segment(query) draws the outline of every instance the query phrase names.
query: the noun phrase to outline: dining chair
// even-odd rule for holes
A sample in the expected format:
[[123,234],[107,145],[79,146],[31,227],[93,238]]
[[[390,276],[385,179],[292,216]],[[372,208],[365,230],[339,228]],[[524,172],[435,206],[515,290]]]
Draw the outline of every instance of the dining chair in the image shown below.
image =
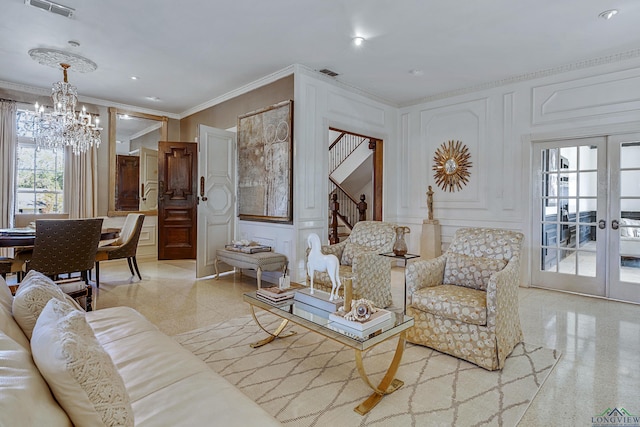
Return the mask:
[[142,280],[137,264],[136,257],[137,248],[145,216],[144,214],[128,214],[126,218],[118,240],[110,245],[99,247],[97,251],[95,259],[96,275],[96,287],[99,287],[99,280],[100,262],[102,261],[126,258],[129,266],[130,271],[133,277],[136,273],[140,280]]
[[[89,219],[59,220],[37,220],[33,254],[27,264],[27,271],[34,270],[51,277],[60,285],[63,291],[75,299],[86,297],[86,310],[91,311],[92,289],[88,279],[88,274],[95,264],[96,253],[100,239],[103,219],[98,217]],[[60,275],[80,273],[80,277],[71,277],[65,280],[59,280]]]

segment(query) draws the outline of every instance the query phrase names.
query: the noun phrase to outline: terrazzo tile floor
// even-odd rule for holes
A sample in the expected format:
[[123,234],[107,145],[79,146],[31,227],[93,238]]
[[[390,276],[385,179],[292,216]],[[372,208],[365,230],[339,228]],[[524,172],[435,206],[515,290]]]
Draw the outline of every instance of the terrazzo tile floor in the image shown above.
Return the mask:
[[[562,357],[520,422],[519,426],[593,426],[592,418],[609,408],[624,408],[633,415],[640,414],[640,306],[614,301],[534,288],[521,288],[519,293],[521,322],[526,342],[556,349],[562,352]],[[94,307],[98,309],[122,305],[134,307],[170,336],[251,313],[249,306],[242,302],[242,293],[256,289],[256,278],[237,274],[224,275],[218,280],[211,278],[195,279],[195,262],[191,260],[160,261],[152,260],[138,260],[143,279],[132,278],[125,259],[101,263],[101,287],[94,290]],[[402,300],[405,270],[397,266],[392,273],[392,286],[395,303],[400,306]]]

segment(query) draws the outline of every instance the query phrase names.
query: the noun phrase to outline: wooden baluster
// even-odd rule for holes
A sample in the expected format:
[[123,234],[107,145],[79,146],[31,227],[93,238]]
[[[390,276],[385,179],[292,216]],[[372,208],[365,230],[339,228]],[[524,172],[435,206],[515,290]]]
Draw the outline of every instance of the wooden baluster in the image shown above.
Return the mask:
[[335,192],[332,196],[332,201],[330,204],[330,208],[332,216],[332,219],[330,227],[330,244],[334,244],[339,243],[340,240],[338,234],[338,220],[337,220],[339,208],[339,204],[337,201],[338,196]]

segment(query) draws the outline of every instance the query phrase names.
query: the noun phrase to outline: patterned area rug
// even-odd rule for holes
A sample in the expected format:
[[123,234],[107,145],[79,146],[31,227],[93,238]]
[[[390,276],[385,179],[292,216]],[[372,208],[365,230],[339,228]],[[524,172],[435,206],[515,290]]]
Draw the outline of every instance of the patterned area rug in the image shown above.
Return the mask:
[[[503,371],[490,372],[471,364],[421,346],[408,344],[396,377],[406,382],[402,388],[387,396],[366,416],[358,415],[353,409],[373,392],[361,379],[356,367],[353,350],[294,325],[287,328],[297,331],[296,335],[275,341],[255,350],[248,345],[267,336],[255,324],[250,315],[175,336],[176,340],[194,353],[286,426],[494,426],[513,426],[517,424],[560,357],[557,351],[527,344],[519,344],[507,361]],[[366,354],[364,360],[366,370],[375,385],[381,380],[393,356],[397,340],[392,339],[375,347]],[[275,329],[281,320],[271,315],[260,314],[261,322]]]

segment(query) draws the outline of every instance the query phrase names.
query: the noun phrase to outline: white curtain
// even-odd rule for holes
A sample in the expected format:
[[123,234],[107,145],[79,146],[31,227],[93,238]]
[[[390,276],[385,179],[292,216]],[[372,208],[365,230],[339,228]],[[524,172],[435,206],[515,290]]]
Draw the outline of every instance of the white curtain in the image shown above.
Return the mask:
[[[0,214],[0,228],[7,228],[12,226],[14,199],[15,160],[16,150],[16,101],[0,100],[0,198],[2,202]],[[11,251],[7,249],[0,249],[0,256],[10,256]]]
[[93,147],[85,152],[77,155],[73,154],[69,147],[65,153],[66,163],[69,167],[69,181],[65,183],[67,198],[67,210],[70,219],[81,218],[88,218],[95,217],[97,212],[97,149]]

